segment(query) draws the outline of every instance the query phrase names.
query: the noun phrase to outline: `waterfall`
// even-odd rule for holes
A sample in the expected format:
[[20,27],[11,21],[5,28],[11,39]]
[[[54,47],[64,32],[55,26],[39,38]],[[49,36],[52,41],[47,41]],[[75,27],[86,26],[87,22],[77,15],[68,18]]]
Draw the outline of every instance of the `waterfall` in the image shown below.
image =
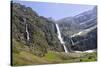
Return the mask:
[[71,38],[71,42],[74,47],[74,43],[72,39]]
[[68,52],[66,46],[65,45],[65,41],[64,43],[62,36],[61,38],[61,34],[58,24],[56,24],[57,33],[58,35],[58,39],[59,39],[61,44],[63,45],[65,53],[67,53]]
[[26,30],[27,36],[27,40],[28,42],[30,38],[29,37],[28,27],[26,23]]
[[27,38],[27,41],[29,41],[30,37],[29,38],[28,26],[26,22],[26,18],[23,18],[25,25],[26,34]]

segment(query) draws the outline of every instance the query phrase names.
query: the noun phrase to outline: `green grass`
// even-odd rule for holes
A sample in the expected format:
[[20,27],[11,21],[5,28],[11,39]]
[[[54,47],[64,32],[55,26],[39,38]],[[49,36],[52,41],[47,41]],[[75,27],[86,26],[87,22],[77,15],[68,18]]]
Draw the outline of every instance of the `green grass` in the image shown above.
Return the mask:
[[23,51],[17,54],[15,53],[13,53],[13,65],[31,65],[44,64],[49,64],[62,63],[67,63],[80,62],[85,62],[96,61],[96,57],[95,53],[89,54],[84,55],[86,54],[84,54],[83,58],[82,56],[78,57],[73,56],[73,54],[68,55],[66,54],[59,53],[50,51],[50,52],[47,53],[44,57],[40,57],[36,56],[35,55],[28,52]]
[[18,54],[13,54],[13,65],[28,65],[35,64],[33,65],[46,63],[48,62],[44,60],[39,57],[36,56],[30,53],[22,51],[23,52],[21,52]]
[[87,62],[96,61],[97,60],[97,56],[96,52],[90,53],[70,53],[58,52],[50,51],[42,58],[45,60],[49,61],[51,63],[68,63],[81,62]]
[[62,62],[62,60],[60,56],[55,52],[51,51],[50,51],[43,57],[42,58],[47,61],[48,61],[48,62],[53,64],[54,63],[58,63]]
[[97,53],[95,52],[91,53],[86,53],[85,57],[81,58],[80,61],[81,62],[86,62],[97,61]]
[[13,47],[12,58],[12,62],[13,66],[26,65],[34,65],[45,64],[49,64],[64,63],[68,63],[81,62],[85,62],[96,61],[97,59],[97,53],[96,52],[90,53],[67,53],[61,52],[49,51],[42,57],[37,56],[32,53],[28,48],[28,47],[22,45],[22,43],[14,41],[13,44],[14,44]]
[[12,53],[12,62],[13,66],[26,65],[36,64],[34,65],[38,64],[42,64],[47,63],[47,61],[43,59],[41,59],[41,57],[36,56],[31,52],[27,46],[23,46],[21,42],[16,42],[18,41],[13,40],[13,44]]

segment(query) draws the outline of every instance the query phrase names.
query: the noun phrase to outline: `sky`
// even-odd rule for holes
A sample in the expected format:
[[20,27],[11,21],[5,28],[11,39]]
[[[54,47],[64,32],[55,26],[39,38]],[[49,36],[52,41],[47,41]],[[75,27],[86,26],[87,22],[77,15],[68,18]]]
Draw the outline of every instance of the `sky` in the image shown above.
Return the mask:
[[43,2],[29,1],[20,1],[16,0],[13,2],[22,3],[20,4],[27,6],[25,7],[30,7],[41,16],[43,16],[49,18],[50,17],[54,19],[54,20],[58,20],[66,17],[71,17],[79,14],[85,11],[87,11],[93,9],[94,5],[84,5],[74,4],[60,3],[53,3]]

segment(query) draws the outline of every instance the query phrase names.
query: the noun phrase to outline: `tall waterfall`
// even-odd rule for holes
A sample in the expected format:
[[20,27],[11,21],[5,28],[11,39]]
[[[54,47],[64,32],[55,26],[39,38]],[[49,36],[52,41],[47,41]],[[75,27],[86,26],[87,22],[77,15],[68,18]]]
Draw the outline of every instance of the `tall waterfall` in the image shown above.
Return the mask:
[[67,53],[68,52],[66,46],[65,45],[65,41],[64,43],[62,36],[61,38],[61,34],[58,24],[56,24],[57,34],[58,34],[58,38],[63,46],[64,48],[65,53]]
[[74,43],[72,39],[71,40],[72,45],[74,45]]
[[28,27],[26,23],[26,29],[27,37],[27,41],[29,41],[30,37],[29,36]]
[[26,31],[27,41],[29,41],[30,37],[29,38],[28,26],[26,22],[26,18],[23,18],[25,25],[25,31],[26,29],[25,33]]

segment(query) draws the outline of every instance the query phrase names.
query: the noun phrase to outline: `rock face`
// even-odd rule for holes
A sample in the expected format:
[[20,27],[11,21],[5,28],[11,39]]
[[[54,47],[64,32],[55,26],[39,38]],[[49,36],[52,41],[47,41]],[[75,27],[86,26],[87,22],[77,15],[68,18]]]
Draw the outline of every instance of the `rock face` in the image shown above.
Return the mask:
[[61,44],[58,38],[57,31],[55,23],[57,23],[58,24],[60,29],[61,35],[69,52],[74,51],[82,51],[96,49],[97,47],[97,15],[97,9],[96,7],[92,10],[87,11],[78,15],[71,17],[64,18],[60,20],[56,21],[56,22],[49,18],[46,18],[42,16],[40,16],[34,11],[29,7],[27,7],[18,3],[12,3],[12,40],[13,50],[14,52],[18,52],[20,50],[24,51],[28,51],[38,56],[43,56],[49,51],[53,51],[62,52],[60,51],[64,52],[63,46]]
[[17,46],[16,42],[20,44],[19,46],[21,46],[20,49],[23,49],[27,47],[28,48],[24,50],[29,50],[30,52],[30,49],[32,53],[39,56],[43,56],[47,51],[52,50],[56,51],[60,52],[58,51],[63,51],[62,47],[57,37],[57,34],[54,22],[49,20],[48,19],[38,15],[38,14],[29,7],[25,7],[25,6],[18,3],[12,3],[12,36],[13,48],[16,49],[14,48],[19,49],[17,48],[18,44]]
[[[66,44],[70,46],[70,49],[75,51],[76,50],[82,51],[96,49],[97,47],[97,7],[94,7],[94,9],[84,12],[78,15],[72,17],[68,17],[57,21],[59,25],[62,32],[62,35],[64,39],[66,42],[66,43],[70,43],[68,44]],[[74,45],[71,44],[74,43]]]
[[72,37],[72,38],[75,43],[74,47],[73,45],[72,48],[74,50],[83,51],[95,49],[97,48],[97,29],[96,28],[94,29],[86,34],[87,35],[82,36],[78,36]]

